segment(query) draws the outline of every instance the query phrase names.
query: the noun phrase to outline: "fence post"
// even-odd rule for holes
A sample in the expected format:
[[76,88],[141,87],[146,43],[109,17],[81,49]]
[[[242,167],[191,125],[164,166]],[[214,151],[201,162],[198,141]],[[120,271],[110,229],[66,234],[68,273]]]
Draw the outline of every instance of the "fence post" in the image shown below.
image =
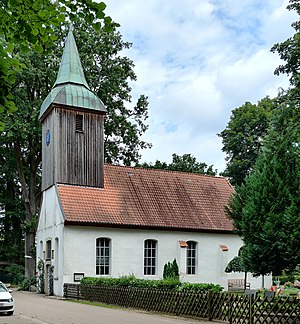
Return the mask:
[[228,304],[228,316],[229,324],[232,324],[232,296],[234,296],[230,294],[229,296],[228,294],[229,299]]
[[254,324],[254,310],[253,312],[254,308],[254,296],[251,294],[249,297],[249,308],[250,306],[249,311],[249,324]]
[[80,284],[77,284],[77,300],[79,300],[80,292]]
[[208,293],[208,320],[211,321],[213,320],[213,314],[212,303],[213,305],[212,301],[212,298],[213,294],[211,290],[209,290]]

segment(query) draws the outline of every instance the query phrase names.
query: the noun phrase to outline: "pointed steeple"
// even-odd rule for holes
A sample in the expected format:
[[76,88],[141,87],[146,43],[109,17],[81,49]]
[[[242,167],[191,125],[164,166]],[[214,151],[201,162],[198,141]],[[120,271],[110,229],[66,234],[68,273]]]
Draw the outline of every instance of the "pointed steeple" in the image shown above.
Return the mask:
[[91,91],[85,78],[75,40],[72,30],[74,28],[71,26],[66,40],[62,58],[58,73],[57,78],[51,91],[46,98],[41,106],[39,118],[42,119],[45,114],[53,104],[68,106],[75,108],[97,111],[105,113],[106,109],[102,101]]
[[73,30],[73,26],[70,26],[69,32],[66,41],[61,62],[58,73],[57,78],[55,82],[54,87],[61,84],[68,83],[72,83],[76,84],[83,85],[88,89],[90,89],[85,78],[78,51],[75,40],[72,30]]

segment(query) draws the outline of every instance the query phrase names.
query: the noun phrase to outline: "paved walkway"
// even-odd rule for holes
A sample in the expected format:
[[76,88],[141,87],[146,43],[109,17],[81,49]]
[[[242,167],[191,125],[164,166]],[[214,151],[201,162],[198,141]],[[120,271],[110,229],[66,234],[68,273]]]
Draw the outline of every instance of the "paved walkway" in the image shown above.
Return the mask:
[[99,307],[91,305],[78,303],[34,293],[14,291],[13,294],[15,301],[15,314],[12,316],[0,316],[0,323],[27,324],[119,324],[190,324],[207,324],[211,322],[173,316],[163,315],[127,309],[112,307]]

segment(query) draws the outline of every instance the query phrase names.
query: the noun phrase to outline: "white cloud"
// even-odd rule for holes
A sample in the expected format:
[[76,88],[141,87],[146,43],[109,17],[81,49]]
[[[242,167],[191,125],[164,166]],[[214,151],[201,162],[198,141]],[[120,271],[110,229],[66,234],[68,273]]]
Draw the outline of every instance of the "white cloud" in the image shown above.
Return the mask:
[[280,62],[278,58],[267,50],[263,49],[258,51],[252,56],[248,58],[242,58],[225,67],[220,74],[217,81],[219,90],[220,88],[223,93],[225,101],[227,99],[229,105],[231,102],[238,105],[246,101],[250,101],[255,102],[267,95],[276,96],[277,90],[283,82],[283,78],[278,78],[273,75],[273,71]]
[[241,1],[231,0],[180,0],[165,1],[151,0],[147,1],[133,0],[106,0],[107,12],[113,19],[121,24],[120,32],[125,40],[133,43],[133,47],[125,53],[134,61],[138,81],[132,84],[134,97],[144,94],[149,97],[149,131],[142,137],[153,144],[153,149],[143,152],[142,161],[153,162],[157,160],[170,162],[172,153],[180,154],[191,153],[199,161],[214,165],[220,171],[224,170],[225,164],[221,141],[216,134],[224,129],[228,122],[231,110],[242,105],[246,101],[255,102],[267,95],[275,96],[279,87],[287,87],[287,77],[275,77],[272,72],[279,64],[278,55],[270,53],[270,49],[273,44],[284,40],[294,34],[290,24],[296,18],[295,14],[286,10],[287,0],[245,0]]

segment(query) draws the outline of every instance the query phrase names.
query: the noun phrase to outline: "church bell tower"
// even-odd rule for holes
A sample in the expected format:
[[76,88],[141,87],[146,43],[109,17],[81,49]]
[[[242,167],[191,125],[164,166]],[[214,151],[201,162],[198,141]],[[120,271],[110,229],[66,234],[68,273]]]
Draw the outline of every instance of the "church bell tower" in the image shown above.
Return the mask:
[[103,103],[90,89],[85,78],[75,40],[72,31],[71,27],[66,40],[62,58],[57,78],[51,91],[42,104],[39,118],[42,124],[42,190],[45,190],[56,183],[103,188],[104,184],[104,120],[106,109]]

